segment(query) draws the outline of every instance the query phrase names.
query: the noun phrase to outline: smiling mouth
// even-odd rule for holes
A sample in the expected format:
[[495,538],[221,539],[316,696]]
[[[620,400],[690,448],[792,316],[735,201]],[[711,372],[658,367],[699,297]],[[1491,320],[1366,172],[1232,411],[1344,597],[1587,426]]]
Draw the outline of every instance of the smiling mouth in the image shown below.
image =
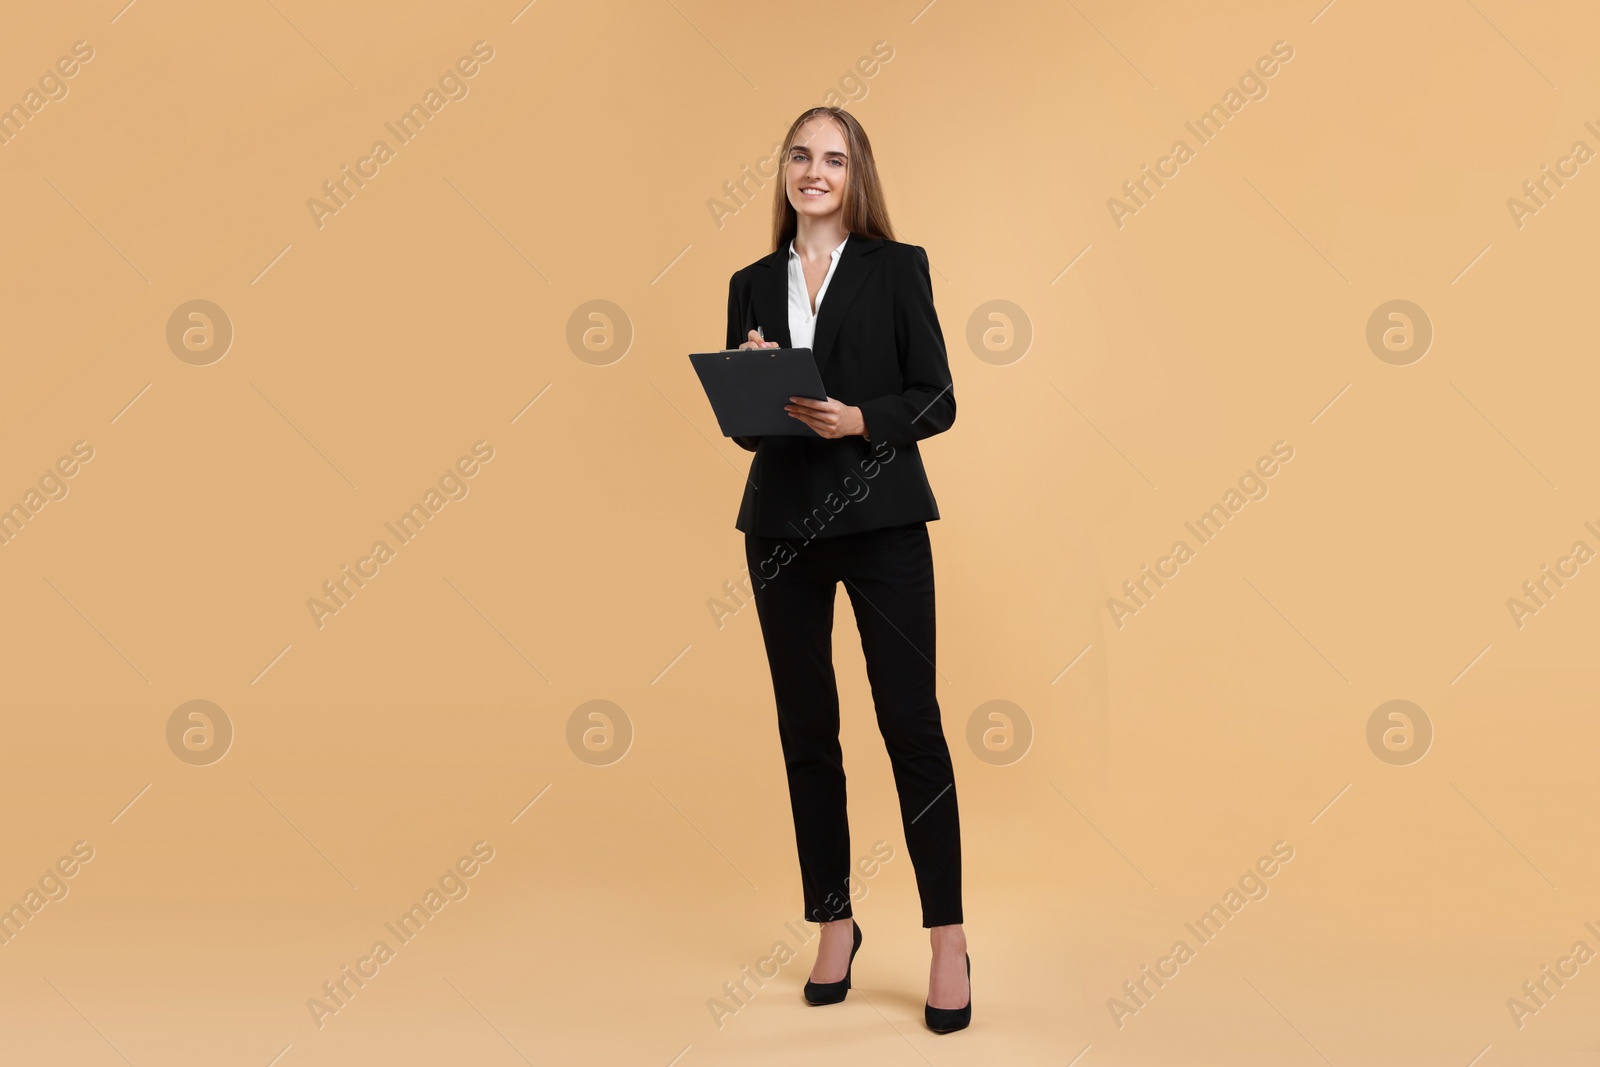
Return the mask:
[[801,189],[801,195],[816,198],[827,195],[827,190],[811,188],[813,189]]

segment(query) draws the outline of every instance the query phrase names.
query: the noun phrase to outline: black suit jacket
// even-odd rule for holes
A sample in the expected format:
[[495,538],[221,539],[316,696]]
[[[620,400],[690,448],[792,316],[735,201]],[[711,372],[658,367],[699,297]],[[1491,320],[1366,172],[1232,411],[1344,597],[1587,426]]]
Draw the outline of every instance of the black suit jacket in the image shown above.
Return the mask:
[[[735,526],[744,533],[805,540],[940,518],[916,442],[950,428],[957,413],[945,344],[934,306],[927,254],[922,247],[884,239],[849,236],[819,308],[812,351],[828,396],[862,410],[868,437],[769,436],[733,439],[755,453]],[[738,348],[759,325],[765,339],[791,348],[788,320],[788,243],[784,247],[733,273],[730,282],[726,348]]]

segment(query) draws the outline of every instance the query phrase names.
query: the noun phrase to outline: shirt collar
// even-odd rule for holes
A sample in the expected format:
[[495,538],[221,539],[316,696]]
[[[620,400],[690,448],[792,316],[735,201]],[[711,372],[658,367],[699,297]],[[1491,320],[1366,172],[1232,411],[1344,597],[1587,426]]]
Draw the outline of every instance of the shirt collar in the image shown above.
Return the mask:
[[[846,237],[832,251],[830,256],[834,259],[838,259],[850,235],[846,233]],[[791,239],[788,252],[788,258],[792,260],[800,258],[799,253],[795,250],[793,237]]]

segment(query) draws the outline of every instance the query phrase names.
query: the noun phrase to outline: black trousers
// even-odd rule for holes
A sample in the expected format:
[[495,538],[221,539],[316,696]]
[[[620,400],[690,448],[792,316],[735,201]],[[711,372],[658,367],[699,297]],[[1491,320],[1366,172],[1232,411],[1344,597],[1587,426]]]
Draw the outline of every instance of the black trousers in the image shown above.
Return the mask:
[[772,678],[794,822],[806,918],[820,923],[852,916],[848,882],[852,863],[841,747],[839,701],[832,659],[833,612],[838,582],[844,582],[855,613],[878,724],[892,765],[906,841],[918,885],[924,927],[962,923],[960,826],[952,765],[936,698],[934,577],[927,523],[920,523],[809,540],[746,535],[746,556]]

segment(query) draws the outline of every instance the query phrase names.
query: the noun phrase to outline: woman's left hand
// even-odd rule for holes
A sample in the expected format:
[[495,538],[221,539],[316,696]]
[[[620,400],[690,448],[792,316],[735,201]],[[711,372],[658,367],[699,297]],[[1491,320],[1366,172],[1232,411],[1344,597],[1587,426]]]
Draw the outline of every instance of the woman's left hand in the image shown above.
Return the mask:
[[820,436],[830,439],[865,434],[864,420],[859,407],[847,405],[830,397],[824,401],[792,396],[785,408],[789,415],[802,421]]

